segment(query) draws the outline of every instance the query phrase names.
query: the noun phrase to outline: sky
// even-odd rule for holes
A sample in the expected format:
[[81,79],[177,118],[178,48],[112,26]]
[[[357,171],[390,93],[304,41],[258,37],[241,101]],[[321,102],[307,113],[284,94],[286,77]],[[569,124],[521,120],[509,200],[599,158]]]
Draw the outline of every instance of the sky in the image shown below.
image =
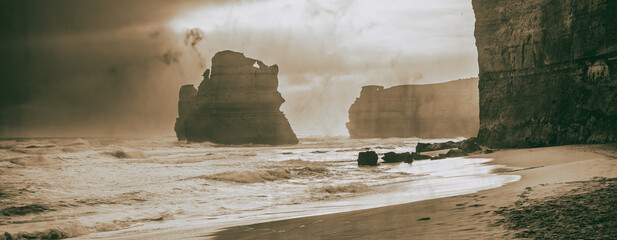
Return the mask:
[[346,135],[347,109],[359,95],[362,86],[375,84],[388,87],[403,84],[420,84],[442,82],[478,76],[477,52],[473,35],[475,19],[470,0],[387,0],[383,1],[361,0],[354,1],[298,0],[227,1],[187,0],[183,1],[145,0],[111,1],[100,0],[16,1],[2,2],[1,30],[6,33],[0,39],[3,58],[0,70],[5,73],[0,91],[0,137],[89,136],[150,136],[173,135],[173,124],[177,115],[178,89],[184,84],[199,84],[215,53],[224,50],[243,52],[247,57],[258,59],[269,65],[277,64],[279,68],[279,89],[286,101],[281,107],[298,135]]

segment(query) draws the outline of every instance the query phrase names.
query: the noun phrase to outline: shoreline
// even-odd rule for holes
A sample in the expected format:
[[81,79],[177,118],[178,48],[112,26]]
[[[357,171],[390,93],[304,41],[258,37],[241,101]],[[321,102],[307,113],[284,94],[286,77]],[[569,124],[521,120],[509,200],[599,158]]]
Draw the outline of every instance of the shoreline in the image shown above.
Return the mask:
[[[78,237],[78,239],[154,239],[205,238],[224,229],[253,224],[341,213],[377,208],[441,198],[477,192],[502,186],[513,181],[518,181],[519,175],[501,176],[482,169],[497,169],[502,166],[489,164],[491,160],[479,155],[468,160],[456,158],[435,160],[418,160],[416,167],[421,168],[428,166],[421,163],[452,165],[457,166],[465,162],[462,166],[468,168],[472,165],[482,165],[473,167],[473,171],[465,173],[459,176],[439,177],[435,179],[419,179],[401,182],[388,183],[390,189],[377,192],[372,192],[342,199],[336,199],[305,203],[304,209],[282,209],[261,213],[265,215],[241,216],[232,221],[222,221],[217,224],[201,224],[204,218],[182,219],[162,223],[151,232],[144,228],[129,228],[112,232],[98,232]],[[407,166],[407,163],[393,163],[384,165],[397,166]],[[176,222],[175,227],[166,224]],[[461,168],[457,168],[459,172],[466,172]],[[455,182],[447,179],[459,178]],[[428,182],[433,186],[424,186]],[[410,189],[419,190],[411,193]],[[442,177],[445,181],[439,181]],[[177,222],[183,222],[180,226]]]
[[213,234],[199,237],[221,239],[391,239],[426,238],[443,239],[451,238],[464,239],[491,239],[508,238],[513,232],[497,224],[502,217],[493,212],[501,208],[513,205],[528,188],[541,186],[541,190],[534,193],[537,197],[558,195],[570,188],[563,183],[589,180],[595,177],[617,177],[617,145],[610,144],[600,145],[574,145],[527,149],[514,149],[502,150],[489,154],[470,155],[469,157],[492,158],[491,165],[505,165],[506,167],[497,170],[498,174],[521,175],[521,180],[500,187],[481,191],[475,193],[361,210],[277,221],[227,228]]

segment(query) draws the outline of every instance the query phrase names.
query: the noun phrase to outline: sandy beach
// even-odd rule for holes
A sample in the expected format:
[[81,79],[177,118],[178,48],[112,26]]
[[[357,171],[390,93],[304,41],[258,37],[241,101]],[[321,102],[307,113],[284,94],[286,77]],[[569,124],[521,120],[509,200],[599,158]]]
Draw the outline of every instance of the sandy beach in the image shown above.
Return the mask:
[[[210,237],[217,239],[495,239],[514,238],[520,230],[512,230],[509,220],[502,213],[504,209],[519,209],[526,206],[525,202],[542,201],[541,199],[572,195],[576,191],[584,191],[586,187],[594,190],[592,178],[617,178],[617,145],[608,145],[576,145],[540,148],[503,150],[481,156],[495,159],[492,164],[508,166],[497,170],[501,174],[515,174],[521,176],[521,180],[501,187],[471,194],[371,209],[271,222],[230,228],[219,232]],[[596,201],[595,204],[602,204],[602,201]]]

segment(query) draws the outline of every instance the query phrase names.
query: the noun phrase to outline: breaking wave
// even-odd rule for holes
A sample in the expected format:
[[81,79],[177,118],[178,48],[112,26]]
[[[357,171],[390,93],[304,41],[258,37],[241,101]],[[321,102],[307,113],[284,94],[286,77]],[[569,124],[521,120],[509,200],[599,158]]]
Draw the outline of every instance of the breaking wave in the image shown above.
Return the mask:
[[207,176],[201,176],[197,178],[200,178],[221,181],[235,182],[240,183],[259,183],[269,181],[273,181],[293,178],[291,174],[288,170],[262,170],[260,171],[232,171],[215,174]]
[[57,158],[49,158],[43,155],[33,155],[35,156],[31,156],[19,157],[3,160],[4,161],[17,165],[29,167],[44,167],[58,164],[62,162],[63,161]]
[[111,222],[98,222],[93,225],[85,225],[82,223],[75,221],[67,221],[55,223],[53,227],[44,230],[32,231],[20,231],[16,233],[3,232],[0,236],[0,239],[62,239],[82,236],[90,233],[101,232],[114,231],[127,228],[129,227],[148,222],[156,222],[173,219],[173,214],[169,212],[162,212],[160,213],[153,213],[151,216],[142,218],[129,218],[122,220],[115,220]]
[[321,191],[332,194],[337,193],[356,193],[365,192],[369,190],[368,186],[362,183],[357,182],[353,182],[355,183],[351,183],[342,185],[331,186],[333,185],[326,186],[320,189]]
[[321,162],[315,162],[307,161],[300,159],[295,159],[291,160],[287,160],[282,162],[282,163],[290,165],[298,166],[299,167],[293,169],[297,172],[298,172],[310,174],[311,173],[321,173],[321,174],[325,173],[329,171],[328,166],[328,164]]
[[249,171],[230,171],[209,175],[198,176],[197,178],[220,181],[243,183],[258,183],[289,179],[299,176],[316,175],[324,175],[329,172],[327,164],[323,163],[306,161],[299,159],[282,161],[284,165],[279,169],[273,169]]
[[[76,237],[96,233],[98,237],[123,235],[123,230],[134,227],[157,229],[162,226],[184,225],[189,218],[208,219],[205,225],[213,228],[234,219],[267,219],[282,216],[286,218],[322,210],[321,206],[339,208],[338,203],[329,202],[347,198],[353,205],[343,207],[348,210],[361,206],[373,207],[375,197],[388,200],[401,195],[399,202],[406,202],[409,191],[396,191],[411,188],[421,191],[424,185],[406,184],[409,180],[431,183],[433,187],[452,188],[437,181],[463,175],[479,176],[492,168],[481,165],[483,161],[452,160],[415,162],[413,166],[408,164],[383,164],[377,167],[359,168],[356,161],[359,151],[375,150],[379,155],[388,152],[410,152],[415,148],[415,140],[387,139],[357,140],[344,138],[302,139],[297,146],[232,146],[209,143],[196,143],[178,142],[175,137],[158,139],[126,139],[104,138],[70,139],[19,139],[0,140],[0,240],[4,237],[3,233],[8,231],[12,239],[46,239]],[[412,192],[424,196],[434,196],[433,192]]]
[[119,159],[132,158],[144,158],[144,153],[140,151],[134,150],[136,151],[129,151],[118,150],[110,152],[108,154],[114,157]]

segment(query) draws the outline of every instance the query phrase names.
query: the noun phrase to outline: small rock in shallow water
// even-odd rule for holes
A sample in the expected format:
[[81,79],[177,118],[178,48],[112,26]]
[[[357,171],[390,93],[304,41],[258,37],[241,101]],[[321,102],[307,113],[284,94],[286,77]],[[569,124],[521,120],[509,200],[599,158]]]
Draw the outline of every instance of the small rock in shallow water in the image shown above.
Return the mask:
[[470,138],[461,142],[460,146],[458,148],[463,151],[467,153],[470,153],[483,150],[482,149],[482,148],[476,144],[476,139],[474,138]]
[[446,157],[456,157],[467,156],[467,153],[465,151],[458,149],[454,149],[452,150],[451,150],[446,153]]
[[427,147],[431,145],[430,143],[424,143],[418,142],[416,146],[416,152],[419,153],[425,151],[423,150],[427,148]]
[[424,160],[432,158],[430,156],[417,153],[411,153],[411,156],[413,160]]
[[400,162],[411,163],[415,160],[421,160],[430,159],[431,157],[426,155],[415,153],[408,153],[410,152],[401,153],[387,152],[382,158],[385,163],[393,163]]
[[448,158],[459,157],[465,156],[469,155],[465,152],[459,149],[453,149],[444,154],[442,153],[437,156],[433,156],[429,158],[432,160],[436,160]]
[[462,142],[458,142],[448,141],[449,142],[439,143],[432,143],[434,144],[426,143],[418,143],[416,147],[416,151],[417,153],[424,152],[434,151],[446,149],[456,148],[460,147],[461,143]]
[[377,166],[378,156],[374,151],[367,151],[365,152],[360,152],[357,161],[359,166]]
[[386,152],[382,158],[386,163],[409,162],[412,162],[413,160],[411,154],[407,152],[406,153],[402,153],[388,152],[387,154]]
[[119,151],[116,151],[111,153],[109,153],[113,156],[117,158],[123,159],[121,158],[127,158],[129,157],[127,153],[123,151],[117,150]]

